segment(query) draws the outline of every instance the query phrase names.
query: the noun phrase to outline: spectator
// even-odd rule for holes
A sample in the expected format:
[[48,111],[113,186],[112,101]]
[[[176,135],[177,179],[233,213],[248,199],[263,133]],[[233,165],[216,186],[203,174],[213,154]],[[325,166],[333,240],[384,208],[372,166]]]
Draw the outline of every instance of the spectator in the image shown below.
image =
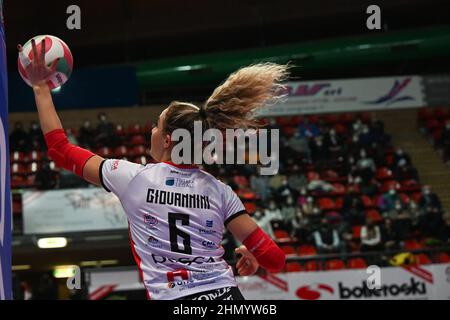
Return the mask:
[[272,217],[271,213],[265,214],[269,211],[267,210],[263,211],[259,209],[258,207],[253,215],[255,221],[260,228],[273,239],[275,238],[273,230],[271,221],[273,217]]
[[345,221],[351,225],[362,225],[365,220],[365,215],[364,208],[363,204],[361,200],[355,193],[353,187],[349,187],[347,190],[347,194],[344,196],[343,200],[342,213],[344,221]]
[[342,247],[338,232],[335,228],[332,227],[328,220],[325,218],[321,220],[321,224],[319,229],[313,233],[316,248],[320,254],[334,253],[342,252],[341,247]]
[[99,123],[96,129],[96,135],[95,139],[96,147],[105,146],[113,148],[119,145],[116,136],[114,133],[114,125],[110,122],[109,122],[105,113],[102,112],[98,114]]
[[373,179],[376,169],[375,163],[373,159],[367,157],[367,153],[365,149],[361,149],[360,154],[360,159],[357,161],[356,166],[356,170],[358,174],[361,178],[363,182],[371,181]]
[[92,149],[94,148],[94,144],[95,130],[92,128],[91,123],[89,120],[85,120],[82,127],[79,129],[79,133],[78,140],[80,146],[84,148]]
[[42,161],[42,166],[41,170],[38,170],[35,176],[34,182],[35,186],[38,190],[46,190],[53,189],[57,186],[58,182],[58,177],[56,172],[50,168],[50,162],[45,157]]
[[318,165],[322,165],[324,161],[329,159],[329,151],[328,147],[324,144],[324,141],[323,136],[316,136],[311,142],[310,146],[311,150],[312,160],[315,161]]
[[311,160],[311,152],[308,139],[300,134],[300,132],[295,132],[293,136],[288,140],[288,144],[291,149],[297,153],[302,154],[304,155],[306,159],[310,162]]
[[289,196],[289,197],[286,198],[286,200],[281,209],[281,217],[282,215],[284,225],[289,232],[293,231],[292,230],[292,222],[295,218],[299,210],[298,209],[294,204],[293,198]]
[[419,199],[419,208],[422,214],[425,214],[431,212],[431,211],[436,212],[440,212],[442,209],[440,201],[437,195],[436,194],[431,192],[431,190],[430,186],[426,185],[422,188],[422,193],[420,198]]
[[393,211],[393,210],[397,211],[401,208],[397,207],[402,203],[400,198],[395,187],[391,187],[388,192],[384,193],[381,197],[379,197],[377,205],[378,205],[379,209],[385,212]]
[[21,121],[17,121],[14,126],[14,128],[11,133],[9,137],[10,141],[10,150],[12,151],[29,152],[31,147],[31,138],[29,134],[23,129],[23,125]]
[[325,139],[325,144],[328,148],[328,152],[334,157],[332,158],[337,158],[341,156],[342,155],[343,145],[343,141],[341,136],[337,134],[335,129],[332,129],[326,134]]
[[438,238],[445,244],[450,245],[450,213],[446,213],[444,216],[444,223],[441,228],[439,232]]
[[361,228],[361,232],[360,236],[361,240],[361,249],[360,247],[361,252],[367,252],[378,251],[382,250],[381,235],[379,226],[375,225],[372,219],[368,218],[365,225]]
[[388,218],[384,218],[384,225],[382,229],[382,243],[384,243],[384,246],[385,250],[396,250],[400,248],[400,240],[401,240],[392,220]]
[[42,131],[39,125],[36,121],[32,121],[30,125],[29,136],[31,140],[31,144],[33,145],[33,149],[44,150],[46,150],[46,145],[44,136]]
[[309,120],[306,116],[303,121],[299,126],[299,132],[301,137],[310,138],[317,137],[315,136],[319,135],[319,128],[313,123],[309,123]]
[[281,221],[283,220],[283,216],[281,215],[281,211],[277,206],[274,200],[271,200],[270,199],[268,208],[265,209],[264,214],[267,219],[269,219],[269,221],[273,221],[276,220]]
[[252,174],[250,177],[250,185],[253,190],[260,196],[262,202],[265,203],[269,196],[270,196],[270,192],[268,184],[268,176],[264,175],[258,175]]
[[285,203],[288,197],[297,198],[298,192],[298,191],[290,187],[288,181],[287,177],[285,177],[282,181],[281,185],[276,191],[276,200],[280,203]]
[[307,185],[308,182],[306,177],[301,171],[298,165],[294,165],[290,171],[290,173],[288,179],[288,186],[292,189],[297,191],[300,190]]

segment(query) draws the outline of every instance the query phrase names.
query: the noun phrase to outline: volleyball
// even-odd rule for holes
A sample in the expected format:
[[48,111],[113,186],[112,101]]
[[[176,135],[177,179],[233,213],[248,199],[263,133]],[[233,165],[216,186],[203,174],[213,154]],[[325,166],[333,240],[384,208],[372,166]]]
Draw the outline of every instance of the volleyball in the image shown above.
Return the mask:
[[33,38],[36,42],[37,52],[39,53],[41,49],[41,41],[45,38],[45,62],[49,67],[56,59],[60,59],[57,64],[55,72],[47,79],[47,83],[50,89],[54,89],[63,85],[70,77],[73,67],[73,58],[70,50],[66,43],[57,37],[49,35],[38,35],[26,42],[23,46],[23,52],[25,59],[20,57],[19,53],[18,66],[19,72],[22,78],[27,84],[31,86],[31,84],[27,77],[25,70],[26,66],[33,58],[33,53],[31,41]]

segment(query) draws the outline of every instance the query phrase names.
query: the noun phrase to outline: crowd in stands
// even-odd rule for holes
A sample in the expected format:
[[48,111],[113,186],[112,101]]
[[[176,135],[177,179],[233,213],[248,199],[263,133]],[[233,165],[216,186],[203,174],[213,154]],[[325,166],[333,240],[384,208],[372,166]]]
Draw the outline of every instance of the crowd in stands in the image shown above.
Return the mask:
[[[425,248],[450,244],[450,215],[445,213],[436,194],[428,186],[420,184],[419,175],[406,151],[393,146],[389,135],[385,133],[383,124],[370,114],[333,114],[274,118],[266,119],[268,130],[278,129],[280,133],[280,164],[278,175],[259,175],[260,167],[253,165],[210,165],[206,169],[232,187],[242,200],[248,211],[265,231],[280,243],[287,254],[297,254],[301,256]],[[15,124],[10,136],[12,187],[45,189],[86,186],[85,182],[68,172],[57,170],[52,162],[45,158],[45,143],[38,125],[34,122],[27,133],[20,122]],[[151,130],[151,124],[144,125],[132,124],[127,127],[109,122],[105,113],[100,113],[96,128],[88,120],[78,129],[67,129],[68,138],[73,143],[89,149],[106,158],[123,158],[143,164],[153,161],[148,154]]]
[[419,110],[418,115],[418,125],[420,129],[423,133],[429,137],[435,148],[442,156],[444,161],[450,166],[450,107],[445,108],[441,107],[439,108],[423,108]]

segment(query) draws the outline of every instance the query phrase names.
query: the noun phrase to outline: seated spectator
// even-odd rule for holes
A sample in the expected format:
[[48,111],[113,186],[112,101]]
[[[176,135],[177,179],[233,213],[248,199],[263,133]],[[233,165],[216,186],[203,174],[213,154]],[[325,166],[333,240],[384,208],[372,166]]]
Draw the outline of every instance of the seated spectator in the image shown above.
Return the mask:
[[250,185],[253,190],[260,196],[262,202],[265,203],[268,198],[270,195],[270,191],[268,183],[269,178],[265,175],[258,175],[252,174],[250,177]]
[[442,228],[443,222],[442,212],[437,210],[431,210],[427,211],[419,217],[419,227],[423,235],[430,238],[435,239],[439,238],[440,229]]
[[283,204],[281,208],[281,217],[282,215],[284,225],[289,232],[293,231],[292,230],[292,220],[296,218],[297,212],[300,210],[295,205],[292,197],[289,196]]
[[290,173],[288,179],[288,186],[292,189],[298,191],[300,190],[307,185],[308,182],[306,177],[301,171],[298,165],[293,165],[290,171]]
[[367,158],[367,153],[365,149],[361,149],[360,153],[360,157],[356,164],[356,171],[357,173],[361,178],[363,182],[371,181],[373,178],[375,174],[376,168],[374,160],[368,157]]
[[396,250],[400,248],[400,242],[401,240],[392,220],[388,218],[384,218],[384,225],[382,229],[381,228],[382,234],[381,232],[382,238],[382,242],[384,245],[385,250]]
[[365,220],[365,216],[364,207],[362,202],[359,196],[357,196],[355,192],[353,187],[349,187],[346,194],[343,199],[343,205],[341,210],[344,221],[352,225],[362,225]]
[[319,254],[338,253],[342,251],[342,246],[340,238],[337,230],[330,224],[328,220],[324,218],[321,220],[321,224],[318,230],[313,233],[316,249],[317,247]]
[[426,185],[422,187],[422,193],[420,198],[419,199],[419,208],[422,214],[425,214],[431,212],[431,211],[436,212],[440,212],[442,209],[440,201],[437,195],[436,194],[431,192],[431,190],[430,186]]
[[23,125],[21,121],[17,121],[14,126],[14,128],[11,132],[10,137],[9,135],[10,143],[10,150],[13,151],[18,151],[26,153],[30,151],[31,145],[31,138],[29,134],[24,130]]
[[361,252],[367,252],[378,251],[382,250],[381,235],[379,226],[375,225],[372,219],[368,218],[365,225],[361,228],[361,232],[360,236],[361,240],[361,249],[360,247]]
[[268,208],[265,209],[264,212],[265,217],[270,221],[279,220],[277,221],[281,221],[283,220],[283,216],[281,215],[281,211],[274,200],[271,200],[270,199]]
[[317,163],[315,164],[318,165],[322,165],[325,161],[329,159],[329,150],[327,146],[325,145],[324,141],[323,136],[316,136],[315,138],[311,140],[310,144],[312,160]]
[[41,170],[38,170],[35,176],[34,182],[35,186],[38,190],[46,190],[53,189],[57,186],[58,182],[58,176],[56,172],[50,168],[50,162],[45,157],[42,161],[42,166]]
[[257,225],[268,235],[273,239],[275,238],[271,222],[272,218],[270,214],[266,214],[267,210],[263,211],[259,208],[257,208],[253,215],[253,219],[254,218]]
[[309,182],[307,188],[309,191],[313,191],[319,193],[327,193],[333,190],[335,190],[334,189],[333,185],[323,180],[315,178]]
[[39,125],[36,121],[32,121],[30,125],[29,134],[31,140],[31,144],[34,146],[33,149],[44,150],[46,150],[46,145],[43,133]]
[[384,193],[381,197],[378,198],[377,204],[380,210],[384,212],[388,212],[394,210],[399,210],[398,205],[402,203],[398,193],[395,187],[391,187],[388,192]]
[[89,120],[85,120],[82,127],[79,129],[79,133],[78,138],[79,146],[84,148],[93,149],[95,144],[94,140],[95,134],[95,130],[92,128],[91,123]]
[[341,136],[337,134],[335,129],[332,129],[326,134],[325,139],[325,145],[328,147],[329,153],[333,155],[333,157],[337,158],[337,157],[341,156],[343,148],[343,140]]
[[292,219],[291,224],[291,237],[295,237],[301,243],[306,243],[310,242],[310,224],[307,217],[303,215],[301,211],[297,210],[295,217]]
[[317,136],[318,134],[319,136],[319,128],[313,123],[309,123],[309,120],[306,116],[303,121],[299,126],[299,132],[301,137],[312,138]]
[[285,203],[288,197],[297,198],[298,192],[298,191],[294,189],[289,186],[288,179],[285,177],[282,181],[281,186],[277,189],[275,193],[275,197],[279,204],[280,203]]
[[311,152],[308,139],[300,134],[300,132],[295,132],[293,136],[288,140],[288,144],[291,149],[297,153],[302,154],[303,154],[305,158],[309,161],[311,161]]
[[444,216],[444,223],[441,228],[439,232],[438,238],[445,244],[450,245],[450,213],[446,213]]
[[102,112],[98,114],[99,124],[97,125],[96,132],[95,141],[96,147],[105,146],[113,148],[117,147],[119,145],[118,136],[115,135],[114,126],[111,122],[109,122],[105,113]]

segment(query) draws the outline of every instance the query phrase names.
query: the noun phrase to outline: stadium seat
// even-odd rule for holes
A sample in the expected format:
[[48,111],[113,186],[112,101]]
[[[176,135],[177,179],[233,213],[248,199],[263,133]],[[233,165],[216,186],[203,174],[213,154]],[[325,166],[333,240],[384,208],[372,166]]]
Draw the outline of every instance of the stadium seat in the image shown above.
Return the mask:
[[378,210],[373,209],[366,211],[366,218],[370,218],[374,221],[372,222],[378,223],[382,221],[383,221],[383,219],[381,215]]
[[111,158],[113,154],[112,149],[108,147],[101,147],[103,148],[99,148],[96,153],[101,157],[106,158]]
[[352,231],[353,239],[360,239],[361,230],[362,226],[361,225],[357,225],[352,227]]
[[312,256],[317,255],[317,251],[315,247],[311,245],[300,245],[297,250],[297,254],[300,256]]
[[284,230],[274,230],[274,235],[276,239],[284,239],[289,238],[289,234]]
[[443,252],[442,252],[438,254],[437,261],[440,263],[450,263],[450,257],[447,253]]
[[313,260],[309,261],[307,261],[304,266],[304,271],[310,271],[308,272],[314,271],[318,271],[319,269],[317,262]]
[[14,151],[11,156],[11,161],[14,162],[24,162],[25,160],[25,156],[23,152],[15,151]]
[[34,150],[30,152],[29,151],[28,157],[28,161],[36,162],[40,162],[42,159],[42,152],[40,151]]
[[381,167],[377,169],[375,177],[377,180],[381,180],[392,179],[393,175],[391,170],[389,168],[385,167]]
[[131,145],[135,146],[138,145],[143,145],[145,144],[145,140],[144,136],[140,134],[135,134],[137,135],[133,135],[131,139]]
[[404,248],[407,250],[412,250],[423,249],[424,247],[423,245],[416,240],[414,239],[404,240]]
[[295,250],[293,246],[287,245],[285,246],[281,246],[281,250],[287,255],[295,254]]
[[368,266],[367,265],[366,261],[362,258],[353,258],[348,261],[348,268],[353,269],[364,269]]
[[285,268],[285,272],[299,272],[304,270],[301,264],[297,262],[287,262]]
[[431,260],[429,258],[426,254],[419,254],[415,255],[415,260],[416,264],[422,265],[426,265],[431,264]]
[[336,210],[336,206],[333,200],[329,198],[320,198],[318,201],[319,208],[323,211],[330,210]]
[[119,136],[122,136],[126,134],[124,127],[120,124],[117,124],[115,130],[115,134]]
[[128,153],[128,148],[125,146],[123,145],[116,148],[115,147],[114,153],[114,157],[118,158],[119,159],[125,157]]
[[318,173],[314,171],[310,171],[308,172],[307,173],[307,177],[308,181],[310,181],[320,179],[320,177]]
[[338,259],[327,260],[325,266],[326,270],[340,270],[345,269],[345,264],[342,260]]
[[127,133],[129,136],[138,135],[136,134],[141,134],[141,125],[136,123],[134,124],[129,124],[127,131]]
[[366,209],[375,207],[375,205],[371,198],[370,197],[366,195],[362,195],[361,198],[361,202],[362,200],[363,205]]
[[146,149],[144,145],[135,145],[132,150],[132,152],[131,152],[134,157],[138,157],[142,156],[146,154]]

